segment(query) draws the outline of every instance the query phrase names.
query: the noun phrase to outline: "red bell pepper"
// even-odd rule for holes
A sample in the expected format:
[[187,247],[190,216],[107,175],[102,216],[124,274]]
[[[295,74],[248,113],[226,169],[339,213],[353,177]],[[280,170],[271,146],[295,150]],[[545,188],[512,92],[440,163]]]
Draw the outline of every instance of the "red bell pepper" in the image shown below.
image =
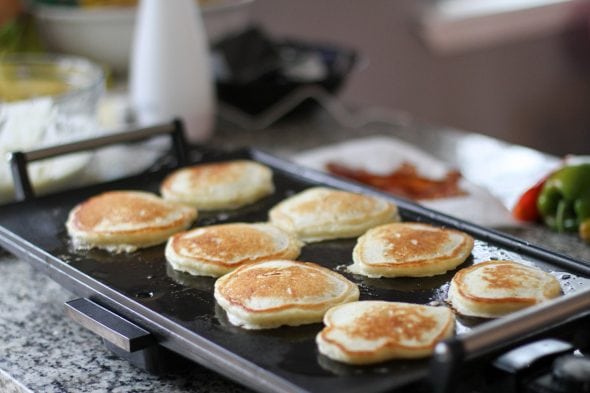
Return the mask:
[[521,221],[527,221],[532,222],[540,220],[541,216],[537,206],[537,200],[548,177],[548,176],[542,179],[522,194],[513,208],[512,213],[513,217]]

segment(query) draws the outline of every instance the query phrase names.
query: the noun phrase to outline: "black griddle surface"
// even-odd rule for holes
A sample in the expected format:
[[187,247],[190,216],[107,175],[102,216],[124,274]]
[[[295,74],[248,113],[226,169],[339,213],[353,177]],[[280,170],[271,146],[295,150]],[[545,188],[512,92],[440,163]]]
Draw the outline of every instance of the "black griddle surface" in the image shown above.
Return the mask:
[[[90,297],[108,306],[154,333],[168,347],[248,386],[259,390],[366,392],[388,391],[425,378],[428,371],[428,360],[398,360],[367,367],[346,366],[330,360],[318,354],[314,339],[322,324],[257,331],[246,330],[230,325],[223,310],[217,306],[213,297],[214,278],[197,277],[175,271],[166,264],[163,244],[128,254],[113,254],[103,250],[76,251],[71,245],[64,224],[71,209],[85,199],[101,192],[118,189],[137,189],[158,192],[160,182],[169,171],[165,170],[0,207],[0,242],[16,253],[33,260],[50,275],[80,296]],[[449,282],[456,270],[430,278],[371,279],[349,274],[344,267],[352,263],[351,255],[356,239],[346,239],[309,244],[304,247],[299,260],[315,262],[341,273],[359,285],[362,299],[378,299],[426,304],[441,304],[445,299]],[[253,204],[235,211],[201,212],[195,226],[232,222],[266,222],[268,210],[283,199],[317,183],[299,168],[290,164],[273,165],[280,161],[272,160],[266,163],[274,168],[275,193]],[[576,271],[574,262],[562,267],[558,260],[539,259],[526,254],[527,248],[518,247],[518,251],[481,240],[478,236],[472,255],[460,268],[488,259],[510,259],[530,263],[555,274],[560,280],[565,293],[590,285],[582,266]],[[203,161],[242,158],[253,158],[265,161],[265,156],[252,151],[240,152],[205,155]],[[431,222],[439,217],[435,214],[422,215],[401,207],[403,220]],[[485,321],[473,318],[458,318],[457,333],[461,334]],[[445,224],[452,227],[453,221]]]

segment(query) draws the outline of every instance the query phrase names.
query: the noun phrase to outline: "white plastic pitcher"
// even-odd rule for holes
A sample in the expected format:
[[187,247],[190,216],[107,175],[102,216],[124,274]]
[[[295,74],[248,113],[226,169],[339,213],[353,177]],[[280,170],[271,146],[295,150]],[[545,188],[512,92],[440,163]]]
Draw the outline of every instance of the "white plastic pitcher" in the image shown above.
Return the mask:
[[130,94],[131,104],[140,125],[147,125],[165,122],[177,116],[184,121],[188,140],[192,142],[202,142],[209,138],[213,130],[215,110],[213,80],[210,65],[208,44],[199,8],[193,0],[141,0],[139,5],[130,65]]

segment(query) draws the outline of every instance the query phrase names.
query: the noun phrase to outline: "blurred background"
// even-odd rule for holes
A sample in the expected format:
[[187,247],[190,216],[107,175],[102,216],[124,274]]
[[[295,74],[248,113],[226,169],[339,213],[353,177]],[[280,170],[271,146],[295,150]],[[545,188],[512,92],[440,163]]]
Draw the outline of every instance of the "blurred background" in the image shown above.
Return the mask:
[[[274,42],[289,39],[356,53],[354,64],[333,89],[341,101],[364,107],[381,107],[408,114],[420,121],[482,133],[557,155],[587,153],[590,148],[590,11],[587,0],[438,0],[298,0],[244,0],[240,1],[209,0],[200,2],[211,45],[253,24]],[[120,6],[131,2],[123,0],[39,0],[23,4],[30,13],[42,45],[48,50],[82,55],[106,64],[116,81],[124,81],[135,14],[135,8]],[[0,0],[0,5],[6,15],[17,0]],[[3,46],[11,36],[5,32],[0,37]],[[31,47],[39,45],[32,40]]]
[[[589,14],[584,2],[566,1],[449,1],[447,5],[468,8],[463,16],[459,10],[445,20],[444,1],[386,0],[357,1],[353,0],[300,0],[296,2],[284,0],[257,0],[253,5],[253,16],[274,34],[295,36],[315,41],[333,42],[358,49],[365,65],[351,75],[341,94],[342,99],[366,105],[377,105],[406,111],[415,117],[428,122],[482,133],[559,155],[570,153],[588,153],[590,146],[590,36],[588,32]],[[481,3],[481,13],[469,9],[469,3]],[[486,11],[484,3],[494,3]],[[478,34],[480,39],[467,40]]]

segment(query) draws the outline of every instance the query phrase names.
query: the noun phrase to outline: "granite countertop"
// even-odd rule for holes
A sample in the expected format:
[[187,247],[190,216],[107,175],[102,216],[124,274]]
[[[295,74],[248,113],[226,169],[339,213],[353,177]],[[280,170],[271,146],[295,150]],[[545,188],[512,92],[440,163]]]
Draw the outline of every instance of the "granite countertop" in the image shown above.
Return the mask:
[[[103,345],[101,339],[65,317],[62,303],[75,297],[40,273],[33,270],[29,264],[0,251],[0,332],[0,392],[146,392],[150,391],[175,392],[245,392],[247,389],[197,365],[181,373],[156,376],[147,373],[112,355]],[[406,117],[389,117],[387,122],[377,120],[352,127],[324,113],[308,113],[287,119],[279,124],[264,130],[249,131],[221,122],[210,144],[226,148],[252,145],[285,156],[319,145],[372,134],[394,135],[410,140],[437,139],[432,127],[419,127],[408,122]],[[530,242],[590,262],[590,247],[585,245],[574,236],[553,234],[541,226],[505,229],[511,234]]]
[[151,392],[156,391],[176,393],[189,392],[247,392],[248,390],[216,374],[197,365],[181,373],[156,376],[139,369],[112,354],[104,347],[100,338],[77,324],[64,315],[63,303],[75,297],[41,273],[36,271],[27,263],[4,254],[0,258],[0,273],[3,283],[0,289],[0,337],[0,392],[44,392],[48,393],[69,392]]

